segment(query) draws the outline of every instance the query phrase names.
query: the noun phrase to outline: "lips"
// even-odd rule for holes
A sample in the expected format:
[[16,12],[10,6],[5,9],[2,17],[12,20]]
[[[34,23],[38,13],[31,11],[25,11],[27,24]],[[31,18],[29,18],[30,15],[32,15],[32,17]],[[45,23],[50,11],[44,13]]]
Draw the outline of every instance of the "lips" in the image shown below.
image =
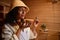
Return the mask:
[[25,15],[21,15],[21,18],[24,18]]

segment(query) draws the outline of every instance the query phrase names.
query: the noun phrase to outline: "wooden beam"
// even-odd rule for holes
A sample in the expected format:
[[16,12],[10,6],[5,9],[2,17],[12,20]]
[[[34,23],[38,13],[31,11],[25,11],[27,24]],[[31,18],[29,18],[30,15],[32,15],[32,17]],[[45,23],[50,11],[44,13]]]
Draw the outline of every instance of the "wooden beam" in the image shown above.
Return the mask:
[[10,4],[3,2],[0,1],[0,5],[5,6],[10,6]]

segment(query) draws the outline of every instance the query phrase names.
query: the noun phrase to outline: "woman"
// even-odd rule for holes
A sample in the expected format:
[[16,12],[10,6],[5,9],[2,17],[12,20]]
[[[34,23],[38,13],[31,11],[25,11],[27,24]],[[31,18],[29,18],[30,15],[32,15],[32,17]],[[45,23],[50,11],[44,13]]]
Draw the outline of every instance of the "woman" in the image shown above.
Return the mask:
[[4,26],[2,30],[2,39],[5,40],[19,40],[18,36],[20,35],[20,31],[22,28],[22,26],[21,26],[23,22],[23,20],[25,16],[26,12],[27,13],[29,9],[21,0],[14,0],[12,3],[12,7],[9,13],[6,15],[5,22]]
[[[30,33],[34,34],[36,32],[30,30],[30,27],[26,26],[25,20],[24,19],[26,14],[29,10],[29,8],[20,0],[14,0],[12,3],[12,7],[9,13],[6,15],[5,22],[2,32],[2,36],[3,40],[27,40],[31,39],[30,35],[32,34]],[[33,33],[31,32],[35,32]],[[26,33],[27,33],[27,34],[26,35]],[[33,38],[36,36],[32,35],[35,36]]]

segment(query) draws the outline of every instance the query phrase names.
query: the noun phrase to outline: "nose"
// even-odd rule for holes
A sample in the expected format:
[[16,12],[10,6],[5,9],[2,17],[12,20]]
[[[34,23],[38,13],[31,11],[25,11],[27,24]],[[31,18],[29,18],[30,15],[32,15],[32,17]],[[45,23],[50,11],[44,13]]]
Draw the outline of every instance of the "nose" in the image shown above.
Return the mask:
[[22,15],[25,15],[27,13],[24,11],[22,11]]
[[22,11],[22,14],[24,14],[24,11]]

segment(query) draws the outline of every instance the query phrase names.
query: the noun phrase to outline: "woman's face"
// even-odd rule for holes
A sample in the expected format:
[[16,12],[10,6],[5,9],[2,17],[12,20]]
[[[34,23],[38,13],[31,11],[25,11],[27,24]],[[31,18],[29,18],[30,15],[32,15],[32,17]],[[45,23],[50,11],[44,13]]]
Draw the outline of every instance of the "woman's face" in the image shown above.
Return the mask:
[[26,8],[22,7],[18,9],[18,12],[17,19],[24,19],[26,14]]

